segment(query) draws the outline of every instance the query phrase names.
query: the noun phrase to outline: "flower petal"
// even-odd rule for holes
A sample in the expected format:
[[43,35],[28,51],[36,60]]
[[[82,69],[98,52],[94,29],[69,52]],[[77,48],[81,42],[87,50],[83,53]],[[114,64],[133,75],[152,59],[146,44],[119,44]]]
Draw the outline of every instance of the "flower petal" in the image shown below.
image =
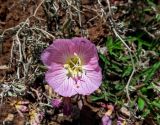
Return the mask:
[[53,42],[49,47],[45,49],[41,56],[41,59],[44,64],[48,66],[50,66],[53,62],[57,63],[64,64],[66,60],[69,56],[73,55],[73,42],[72,44],[71,40],[67,39],[58,39],[54,41]]
[[70,77],[71,78],[66,78],[60,86],[56,89],[55,90],[56,92],[62,96],[66,97],[70,97],[76,94],[77,94],[77,92],[75,88],[75,81]]
[[[52,64],[49,68],[45,75],[45,79],[48,83],[51,87],[52,86],[53,89],[55,89],[61,85],[65,79],[66,77],[66,71],[63,66],[62,64],[52,63]],[[58,83],[60,84],[55,84]]]
[[53,63],[48,71],[45,76],[45,78],[48,83],[54,90],[54,91],[63,96],[68,97],[72,96],[73,95],[77,94],[77,91],[75,89],[75,82],[70,76],[70,78],[66,75],[66,71],[63,66],[63,65],[55,63]]
[[95,57],[97,61],[98,59],[97,51],[95,45],[88,40],[84,38],[80,38],[76,37],[71,40],[74,42],[74,49],[75,53],[77,53],[82,59],[84,64],[87,64],[90,60],[90,59],[94,57],[94,59]]
[[112,125],[112,121],[110,117],[106,115],[104,115],[101,120],[101,125]]
[[94,58],[91,58],[89,62],[87,64],[83,65],[83,68],[86,70],[95,70],[98,66],[99,68],[99,66],[98,62],[97,57],[92,57]]
[[62,100],[57,98],[58,99],[54,99],[51,101],[51,105],[56,108],[59,108],[61,106],[62,102]]
[[77,88],[77,92],[80,94],[84,95],[88,95],[95,91],[97,89],[98,89],[101,84],[102,77],[101,70],[100,68],[97,68],[96,71],[86,71],[86,74],[83,74],[81,79],[79,80],[78,81],[79,88]]

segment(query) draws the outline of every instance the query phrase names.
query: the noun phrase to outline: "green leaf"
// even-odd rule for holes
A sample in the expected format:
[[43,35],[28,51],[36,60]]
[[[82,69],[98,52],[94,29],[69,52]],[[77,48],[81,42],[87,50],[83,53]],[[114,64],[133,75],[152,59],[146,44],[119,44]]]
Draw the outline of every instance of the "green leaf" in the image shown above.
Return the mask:
[[158,62],[154,64],[149,68],[144,70],[139,74],[138,73],[137,78],[144,77],[145,76],[144,84],[145,83],[146,83],[152,79],[152,78],[155,74],[160,68],[160,62]]
[[124,70],[124,71],[122,75],[122,77],[127,76],[131,74],[133,68],[130,66],[129,66],[125,69]]
[[141,91],[143,94],[147,94],[148,90],[146,87],[143,87],[141,90]]
[[100,57],[105,64],[109,65],[110,63],[108,59],[107,59],[105,55],[101,54],[99,54]]
[[113,43],[113,41],[111,37],[108,37],[106,44],[107,50],[108,48],[109,53],[112,53]]
[[153,105],[158,108],[160,109],[160,100],[158,101],[153,101],[152,104]]
[[154,75],[159,68],[160,70],[160,62],[158,62],[154,64],[150,69],[145,72],[146,76],[145,82],[148,82]]
[[105,95],[104,94],[100,96],[93,96],[92,94],[91,99],[93,101],[97,101],[105,98]]
[[123,50],[122,45],[122,43],[121,42],[117,40],[113,41],[114,40],[110,37],[109,36],[106,42],[106,46],[108,50],[109,54],[114,55],[116,57],[120,57],[117,55],[119,51]]
[[122,72],[122,69],[117,65],[113,63],[112,62],[111,68],[116,71],[118,72]]
[[117,90],[121,90],[124,89],[124,85],[119,83],[116,83],[115,86],[116,91]]
[[156,20],[159,21],[160,21],[160,14],[156,14]]
[[144,109],[145,103],[143,99],[139,97],[138,100],[138,106],[140,111],[142,111]]
[[145,109],[142,115],[144,117],[146,117],[150,112],[150,110],[149,109]]

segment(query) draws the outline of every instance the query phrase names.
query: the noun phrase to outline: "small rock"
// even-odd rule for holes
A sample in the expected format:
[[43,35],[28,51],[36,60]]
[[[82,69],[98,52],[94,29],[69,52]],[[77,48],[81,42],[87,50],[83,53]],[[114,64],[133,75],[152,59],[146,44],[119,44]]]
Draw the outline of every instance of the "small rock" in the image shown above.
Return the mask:
[[8,114],[8,115],[5,119],[5,120],[12,121],[14,119],[14,115],[12,114]]
[[125,107],[122,107],[120,110],[122,114],[128,117],[130,117],[130,115],[131,115],[129,110]]

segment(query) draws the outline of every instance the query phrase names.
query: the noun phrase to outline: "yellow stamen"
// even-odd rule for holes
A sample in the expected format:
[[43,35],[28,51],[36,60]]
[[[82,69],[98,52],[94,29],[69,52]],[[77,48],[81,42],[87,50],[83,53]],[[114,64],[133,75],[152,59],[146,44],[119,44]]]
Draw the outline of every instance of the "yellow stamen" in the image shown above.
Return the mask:
[[67,60],[65,65],[64,63],[64,67],[67,71],[67,75],[70,77],[73,77],[74,78],[78,76],[79,78],[81,76],[83,71],[82,66],[82,62],[80,57],[75,53],[74,52],[74,56],[68,59]]

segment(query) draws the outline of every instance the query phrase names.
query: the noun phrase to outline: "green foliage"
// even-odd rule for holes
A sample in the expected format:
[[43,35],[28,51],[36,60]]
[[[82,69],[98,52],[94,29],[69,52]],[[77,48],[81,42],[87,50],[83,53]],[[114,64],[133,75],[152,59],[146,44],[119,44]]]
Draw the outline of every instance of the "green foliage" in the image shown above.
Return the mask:
[[[158,6],[156,5],[154,0],[145,0],[144,6],[137,8],[132,12],[136,13],[134,22],[136,19],[137,24],[132,25],[132,21],[129,22],[131,28],[135,29],[134,34],[131,34],[123,38],[125,43],[130,47],[133,60],[135,67],[135,71],[133,76],[128,86],[129,94],[131,101],[127,101],[129,100],[127,96],[126,85],[129,79],[134,68],[133,67],[130,54],[128,50],[120,40],[116,38],[109,36],[104,42],[104,46],[106,46],[107,54],[99,54],[101,65],[102,63],[103,79],[103,83],[101,87],[101,93],[92,95],[92,100],[95,101],[103,100],[114,104],[118,107],[122,107],[127,105],[130,109],[128,110],[133,113],[139,114],[141,118],[153,117],[156,123],[160,123],[160,89],[159,85],[160,79],[160,63],[159,59],[160,55],[160,43],[156,35],[153,31],[153,27],[158,30],[159,25],[160,17]],[[132,2],[138,2],[134,5],[141,5],[142,1],[134,1]]]
[[160,14],[158,13],[157,13],[155,18],[156,18],[157,21],[160,21]]
[[129,66],[125,68],[123,72],[122,77],[127,76],[129,76],[131,73],[133,69],[133,67]]
[[117,55],[121,53],[116,53],[118,52],[122,50],[123,50],[122,45],[122,43],[121,42],[116,40],[117,41],[112,41],[114,40],[110,37],[108,37],[106,44],[106,46],[108,50],[110,55],[117,57],[119,56]]
[[142,115],[142,117],[146,117],[149,113],[150,115],[150,110],[149,109],[145,109]]
[[158,108],[159,110],[160,108],[160,100],[154,100],[152,103],[152,105]]
[[[156,85],[153,83],[157,82],[157,79],[156,75],[160,70],[159,51],[158,46],[159,48],[159,43],[156,42],[158,41],[149,41],[145,40],[142,38],[143,34],[141,33],[136,36],[129,36],[127,37],[125,42],[130,46],[134,46],[133,60],[135,64],[135,68],[136,70],[131,80],[129,87],[130,98],[131,98],[133,104],[131,106],[131,102],[130,101],[130,106],[133,112],[134,112],[134,106],[135,104],[133,100],[137,99],[136,100],[137,105],[139,110],[137,112],[144,118],[151,114],[152,114],[158,122],[160,114],[160,98],[159,100],[158,97],[158,92]],[[109,102],[111,102],[119,106],[123,106],[127,97],[126,95],[126,91],[125,90],[126,84],[133,70],[133,67],[131,62],[131,58],[128,51],[119,39],[115,39],[111,37],[108,37],[105,43],[107,51],[107,54],[103,54],[101,53],[99,54],[100,60],[102,63],[102,69],[104,77],[103,78],[103,83],[101,87],[101,93],[92,95],[91,97],[92,101],[96,101],[103,100]],[[135,86],[141,86],[142,83],[143,85],[139,89],[135,89]],[[159,111],[159,112],[152,112],[155,110]],[[140,95],[137,93],[141,93]]]
[[148,4],[153,6],[154,4],[155,6],[154,1],[156,0],[146,0],[146,1]]
[[156,72],[156,71],[160,69],[160,62],[156,62],[155,64],[150,67],[150,68],[145,71],[143,75],[147,76],[146,77],[145,81],[143,82],[148,82],[150,79],[151,81],[151,79],[154,75]]

